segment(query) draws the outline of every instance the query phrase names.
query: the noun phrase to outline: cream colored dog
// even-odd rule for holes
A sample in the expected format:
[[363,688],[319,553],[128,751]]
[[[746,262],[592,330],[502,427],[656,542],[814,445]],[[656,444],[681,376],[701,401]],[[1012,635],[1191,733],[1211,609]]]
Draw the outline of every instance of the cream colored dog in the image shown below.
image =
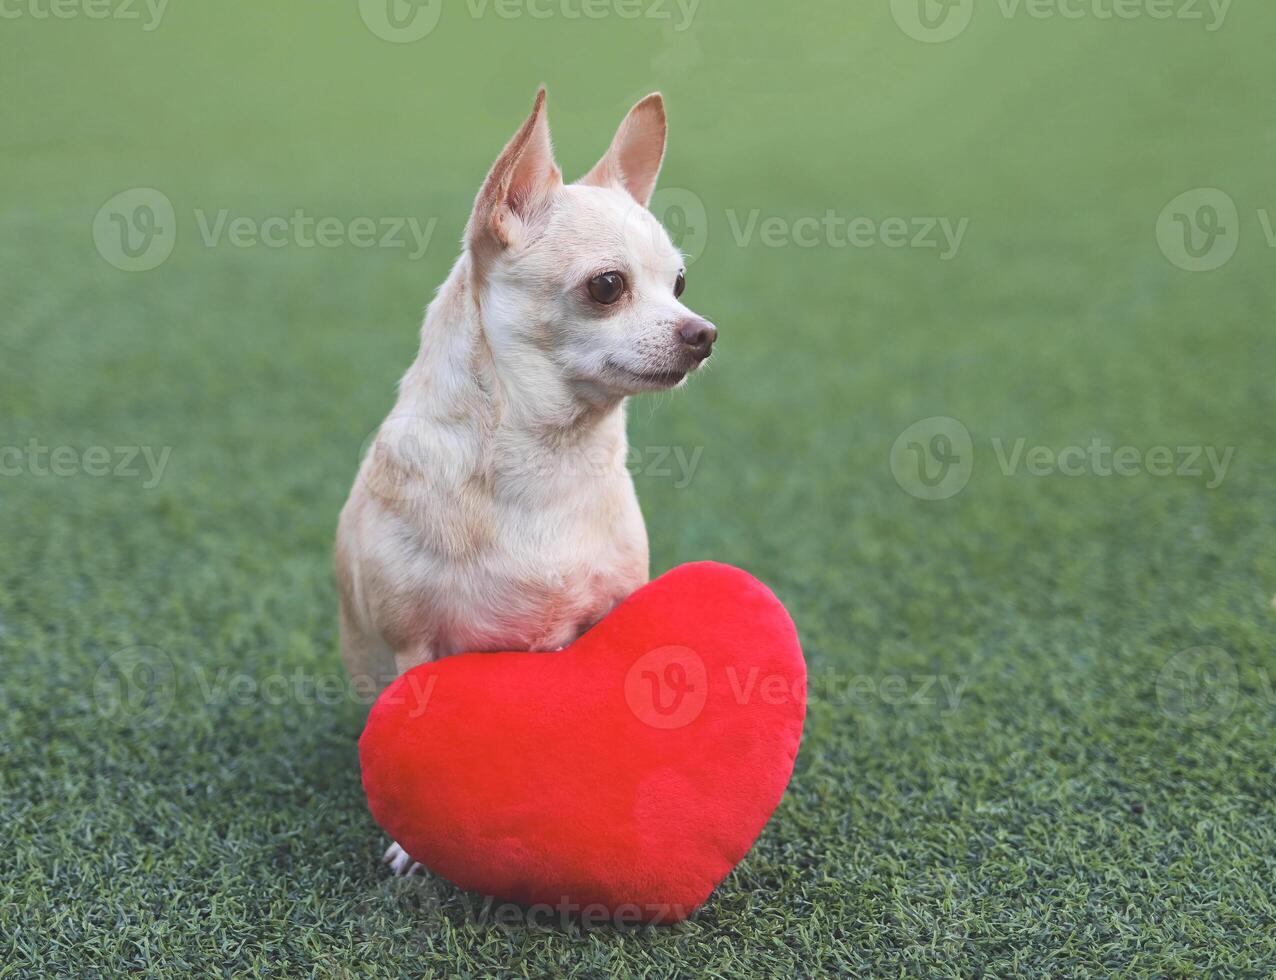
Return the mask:
[[[602,160],[577,183],[565,186],[553,157],[542,89],[530,116],[501,153],[478,194],[460,257],[426,313],[418,356],[401,381],[398,400],[367,453],[340,518],[336,547],[343,659],[356,684],[371,693],[416,664],[463,651],[554,650],[570,643],[649,578],[646,530],[626,462],[625,397],[678,385],[709,356],[717,331],[678,300],[685,284],[682,256],[647,208],[665,151],[666,121],[662,97],[653,93],[631,109]],[[397,843],[385,855],[397,874],[416,869]]]

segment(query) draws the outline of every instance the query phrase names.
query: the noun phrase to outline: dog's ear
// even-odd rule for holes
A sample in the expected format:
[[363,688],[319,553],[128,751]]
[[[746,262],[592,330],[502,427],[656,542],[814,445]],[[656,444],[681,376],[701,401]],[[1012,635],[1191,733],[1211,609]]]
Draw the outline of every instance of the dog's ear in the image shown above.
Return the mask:
[[608,150],[592,170],[580,180],[583,184],[624,189],[637,201],[644,206],[648,205],[653,194],[665,151],[667,127],[663,99],[660,93],[652,93],[636,104],[622,122]]
[[523,241],[545,212],[552,191],[562,184],[561,172],[554,160],[547,118],[545,89],[541,87],[537,94],[532,112],[498,157],[479,192],[466,232],[466,239],[470,249],[480,254],[505,248]]

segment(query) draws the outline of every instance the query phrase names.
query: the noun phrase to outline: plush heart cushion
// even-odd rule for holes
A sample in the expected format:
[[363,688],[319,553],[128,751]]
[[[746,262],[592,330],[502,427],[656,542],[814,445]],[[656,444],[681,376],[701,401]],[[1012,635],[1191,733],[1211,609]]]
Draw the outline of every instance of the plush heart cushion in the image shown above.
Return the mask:
[[707,562],[680,566],[641,588],[569,648],[553,653],[470,653],[419,666],[399,677],[374,704],[359,744],[364,786],[374,819],[415,859],[462,888],[515,902],[631,922],[676,922],[693,912],[748,851],[781,798],[794,766],[805,714],[806,668],[789,614],[766,586],[739,568]]

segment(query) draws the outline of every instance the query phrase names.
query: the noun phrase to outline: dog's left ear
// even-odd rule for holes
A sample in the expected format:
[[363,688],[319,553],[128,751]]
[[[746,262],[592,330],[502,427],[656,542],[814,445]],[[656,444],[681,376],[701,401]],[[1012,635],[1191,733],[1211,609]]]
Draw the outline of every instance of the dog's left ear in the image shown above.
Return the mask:
[[636,104],[622,122],[606,154],[579,182],[583,184],[624,189],[637,201],[644,206],[648,205],[653,194],[665,151],[667,128],[663,99],[660,93],[652,93]]

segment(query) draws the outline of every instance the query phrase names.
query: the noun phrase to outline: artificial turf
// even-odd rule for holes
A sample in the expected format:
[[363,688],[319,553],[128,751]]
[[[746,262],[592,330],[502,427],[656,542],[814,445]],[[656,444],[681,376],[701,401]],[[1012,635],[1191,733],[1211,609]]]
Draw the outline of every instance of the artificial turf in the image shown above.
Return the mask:
[[[1270,974],[1276,967],[1273,666],[1276,580],[1276,268],[1270,5],[1236,2],[1221,24],[1151,0],[1137,17],[1035,15],[1041,4],[979,3],[967,30],[943,44],[914,40],[893,19],[907,4],[702,2],[690,21],[642,16],[505,16],[449,3],[431,36],[390,44],[365,27],[355,4],[171,4],[153,31],[141,20],[19,16],[0,27],[0,619],[0,974],[629,975],[1129,975]],[[631,404],[634,467],[651,534],[653,572],[706,556],[746,567],[772,585],[798,622],[812,674],[808,725],[790,791],[752,852],[689,923],[643,930],[499,922],[480,900],[433,879],[390,880],[376,862],[384,841],[363,806],[354,747],[364,708],[341,688],[330,550],[336,516],[364,445],[415,350],[420,309],[449,266],[478,180],[543,83],[568,176],[588,168],[630,102],[661,87],[672,114],[665,201],[691,206],[689,302],[722,330],[712,370],[681,391]],[[212,232],[219,217],[286,218],[437,218],[428,249],[287,244],[277,249]],[[99,253],[93,218],[112,195],[133,187],[159,188],[175,208],[176,248],[150,272],[120,272]],[[1237,206],[1235,255],[1212,272],[1181,269],[1158,218],[1172,198],[1196,188],[1221,188]],[[961,456],[970,481],[942,501],[907,493],[909,442]],[[932,416],[959,420],[972,439],[969,452],[924,428],[891,458],[897,436]],[[966,227],[956,251],[911,246],[920,221]],[[840,245],[839,219],[879,222],[866,247]],[[1140,460],[1121,476],[1107,454],[1128,447]],[[911,229],[904,246],[880,224],[892,217]],[[1204,461],[1233,450],[1220,482]]]

